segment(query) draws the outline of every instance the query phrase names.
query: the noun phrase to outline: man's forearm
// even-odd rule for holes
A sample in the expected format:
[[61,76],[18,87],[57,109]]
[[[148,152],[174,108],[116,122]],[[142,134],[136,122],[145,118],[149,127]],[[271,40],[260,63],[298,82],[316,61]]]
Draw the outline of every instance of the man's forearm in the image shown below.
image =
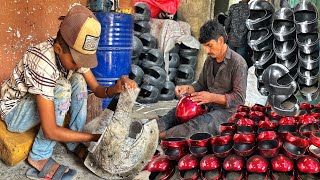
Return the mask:
[[218,94],[212,93],[212,95],[211,102],[219,104],[226,105],[227,104],[226,97],[226,96],[222,94]]

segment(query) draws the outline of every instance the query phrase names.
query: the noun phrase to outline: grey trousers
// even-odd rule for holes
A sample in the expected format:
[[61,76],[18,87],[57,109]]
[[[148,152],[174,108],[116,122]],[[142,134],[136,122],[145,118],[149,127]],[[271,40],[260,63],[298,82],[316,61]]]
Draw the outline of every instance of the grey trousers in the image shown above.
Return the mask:
[[221,123],[227,122],[227,120],[231,117],[233,113],[228,109],[224,109],[212,110],[206,114],[200,115],[182,124],[178,122],[176,116],[175,117],[176,108],[170,110],[167,114],[159,119],[158,122],[159,131],[162,132],[166,131],[166,138],[171,137],[184,137],[188,138],[189,137],[193,134],[195,133],[206,132],[213,134],[213,135],[220,134],[220,132],[219,128]]

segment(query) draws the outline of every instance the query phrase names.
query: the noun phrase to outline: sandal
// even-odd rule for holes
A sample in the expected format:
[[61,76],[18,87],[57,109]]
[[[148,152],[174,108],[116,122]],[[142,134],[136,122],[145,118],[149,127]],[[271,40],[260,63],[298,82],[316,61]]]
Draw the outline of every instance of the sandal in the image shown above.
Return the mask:
[[[48,161],[41,170],[40,173],[37,169],[33,168],[29,169],[26,173],[26,176],[30,179],[38,180],[51,179],[47,177],[47,175],[50,171],[53,165],[57,162],[50,157]],[[60,165],[52,177],[51,180],[71,180],[76,178],[77,171],[73,169],[68,168],[67,166],[61,165]],[[70,169],[66,172],[64,172],[68,169]]]

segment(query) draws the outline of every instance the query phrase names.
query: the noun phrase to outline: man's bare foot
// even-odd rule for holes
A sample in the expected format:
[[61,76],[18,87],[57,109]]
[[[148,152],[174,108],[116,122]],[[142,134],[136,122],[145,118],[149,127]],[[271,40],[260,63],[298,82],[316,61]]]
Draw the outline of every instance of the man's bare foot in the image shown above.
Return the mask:
[[[28,161],[30,164],[32,166],[40,172],[45,165],[48,161],[50,159],[40,160],[33,160],[29,157],[28,156]],[[51,168],[48,174],[46,175],[48,178],[52,178],[52,177],[58,168],[59,168],[60,164],[56,163],[51,167]],[[64,172],[68,172],[69,169],[68,169]]]
[[76,147],[74,151],[72,152],[74,153],[79,157],[82,162],[84,162],[88,154],[88,149],[84,144],[80,143],[76,146]]

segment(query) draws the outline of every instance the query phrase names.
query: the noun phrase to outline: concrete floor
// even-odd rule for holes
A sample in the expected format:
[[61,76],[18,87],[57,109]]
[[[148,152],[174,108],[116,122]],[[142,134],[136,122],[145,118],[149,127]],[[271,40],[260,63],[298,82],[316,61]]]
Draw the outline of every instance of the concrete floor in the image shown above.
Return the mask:
[[[97,180],[102,179],[97,176],[87,169],[77,158],[74,154],[68,154],[66,148],[58,142],[53,153],[53,157],[56,161],[60,163],[68,166],[77,170],[78,174],[76,179],[81,180]],[[172,108],[176,106],[177,100],[166,102],[159,102],[155,104],[143,105],[144,106],[136,105],[134,108],[133,118],[140,119],[151,119],[156,118],[163,115]],[[17,165],[13,167],[8,166],[1,161],[0,162],[0,180],[23,180],[28,178],[25,175],[26,171],[31,167],[26,160]],[[260,95],[257,90],[256,84],[256,78],[254,74],[254,68],[250,68],[249,70],[247,94],[246,105],[252,105],[257,102],[261,104],[264,104],[266,100],[266,97]],[[135,179],[143,180],[147,180],[149,175],[149,171],[142,171]],[[175,179],[178,177],[174,176],[174,177],[170,179]]]
[[[53,155],[53,159],[62,164],[74,169],[78,171],[76,179],[81,180],[98,180],[102,179],[94,174],[86,168],[80,160],[72,153],[68,153],[65,147],[61,143],[57,143],[54,150]],[[175,107],[178,101],[174,99],[173,101],[163,102],[159,102],[155,104],[141,105],[136,105],[133,110],[133,119],[152,119],[157,118],[164,115],[168,111],[174,107]],[[0,162],[0,180],[23,180],[28,178],[25,175],[26,171],[31,167],[26,160],[13,167],[8,166],[1,161]],[[134,179],[144,180],[148,179],[150,173],[147,171],[143,171]]]

